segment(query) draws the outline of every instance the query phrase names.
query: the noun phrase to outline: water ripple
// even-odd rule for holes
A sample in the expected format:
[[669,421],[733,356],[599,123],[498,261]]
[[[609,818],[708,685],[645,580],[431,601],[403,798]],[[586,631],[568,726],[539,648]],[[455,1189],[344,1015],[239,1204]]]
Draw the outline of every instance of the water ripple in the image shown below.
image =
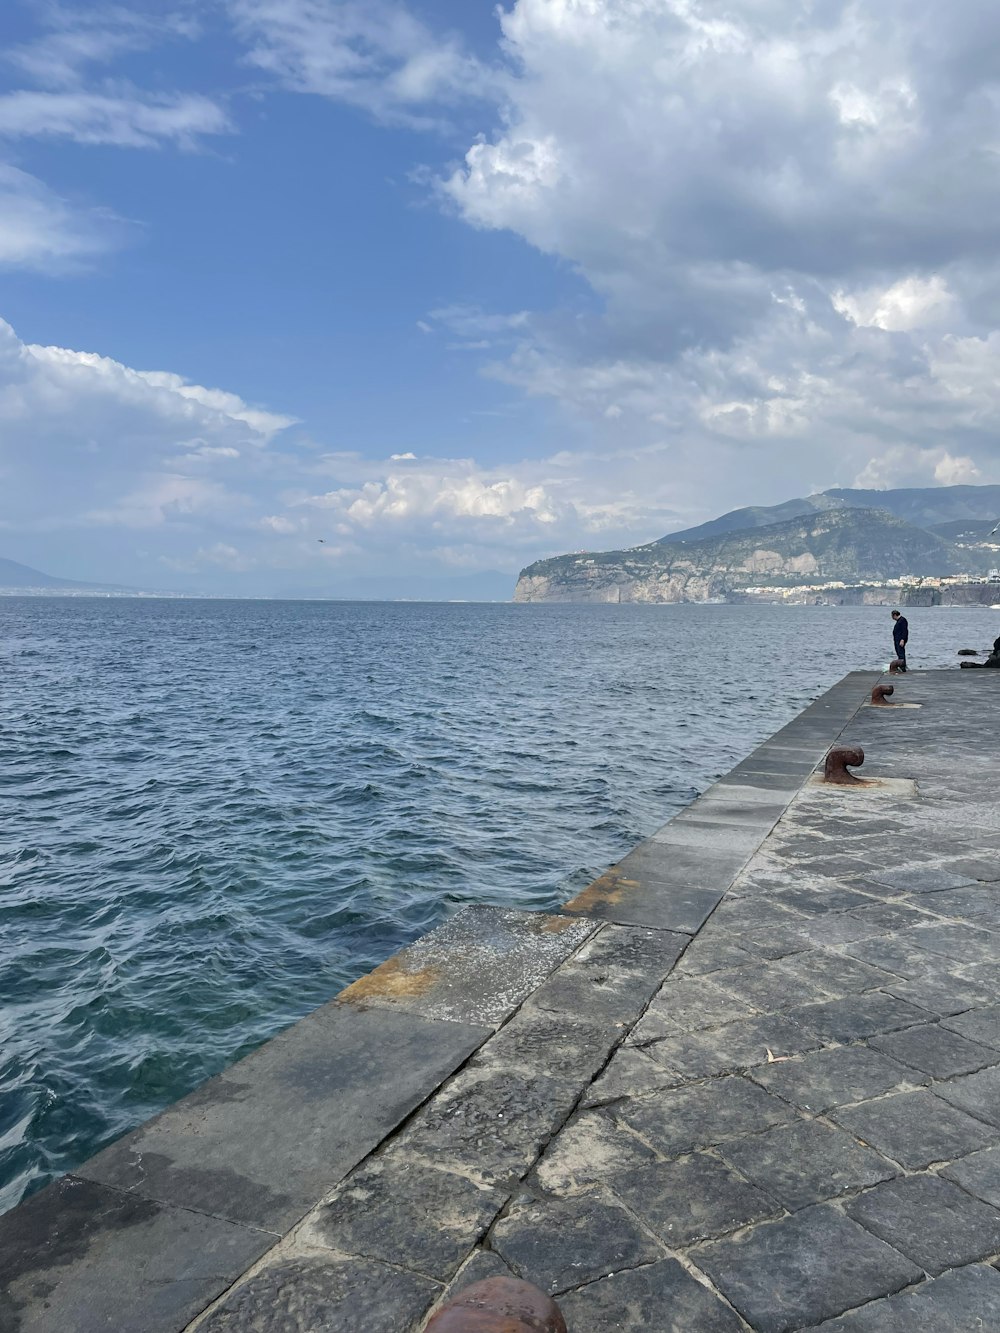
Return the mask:
[[[0,1210],[60,1173],[277,1031],[465,903],[490,902],[542,910],[565,900],[849,668],[886,660],[888,613],[876,609],[688,607],[549,607],[2,599],[0,606],[0,1094]],[[949,664],[966,639],[981,647],[997,633],[990,611],[912,613],[913,645]]]

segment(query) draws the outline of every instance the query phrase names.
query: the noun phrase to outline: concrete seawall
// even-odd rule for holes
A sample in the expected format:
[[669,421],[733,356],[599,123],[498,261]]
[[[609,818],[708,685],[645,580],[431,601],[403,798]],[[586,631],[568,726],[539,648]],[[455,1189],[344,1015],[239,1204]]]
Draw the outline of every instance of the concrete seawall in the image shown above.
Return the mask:
[[[0,1333],[183,1332],[416,1333],[451,1291],[487,1275],[516,1273],[556,1295],[572,1333],[617,1329],[692,1332],[995,1328],[1000,1308],[1000,983],[1000,835],[991,740],[1000,724],[1000,673],[915,672],[896,681],[895,699],[921,708],[865,708],[876,673],[851,673],[557,914],[469,908],[344,991],[340,996],[0,1220]],[[873,786],[839,791],[814,785],[813,771],[838,738],[865,746]]]

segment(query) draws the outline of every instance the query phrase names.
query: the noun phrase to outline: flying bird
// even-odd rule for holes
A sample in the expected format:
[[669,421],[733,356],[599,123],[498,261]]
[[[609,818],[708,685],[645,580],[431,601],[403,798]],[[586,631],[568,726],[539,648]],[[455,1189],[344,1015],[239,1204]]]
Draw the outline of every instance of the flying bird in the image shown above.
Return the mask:
[[319,538],[321,539],[317,539],[320,545],[321,544],[325,544],[325,539]]

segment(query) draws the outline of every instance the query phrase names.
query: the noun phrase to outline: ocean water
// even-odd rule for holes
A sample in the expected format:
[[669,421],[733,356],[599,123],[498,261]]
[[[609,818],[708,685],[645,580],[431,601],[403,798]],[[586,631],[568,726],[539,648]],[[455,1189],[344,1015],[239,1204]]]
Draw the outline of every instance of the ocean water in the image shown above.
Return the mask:
[[[328,998],[398,948],[470,902],[543,910],[566,900],[848,670],[882,664],[891,656],[891,625],[885,608],[685,606],[549,606],[3,598],[0,612],[0,1210],[83,1159]],[[987,646],[1000,630],[1000,612],[938,609],[910,613],[913,665],[957,665],[957,648]]]

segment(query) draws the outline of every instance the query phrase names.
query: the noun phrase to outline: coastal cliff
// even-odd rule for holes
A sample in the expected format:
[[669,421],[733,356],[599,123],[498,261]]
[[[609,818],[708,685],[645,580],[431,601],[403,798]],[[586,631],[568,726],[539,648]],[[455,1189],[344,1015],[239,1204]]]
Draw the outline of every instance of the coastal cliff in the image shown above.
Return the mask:
[[520,602],[697,602],[751,599],[763,586],[769,591],[803,589],[827,583],[854,585],[864,581],[888,584],[930,576],[987,573],[998,561],[996,549],[969,542],[960,544],[941,534],[909,523],[883,509],[842,508],[817,510],[782,521],[697,536],[678,535],[623,551],[574,553],[535,562],[521,571],[513,600]]

